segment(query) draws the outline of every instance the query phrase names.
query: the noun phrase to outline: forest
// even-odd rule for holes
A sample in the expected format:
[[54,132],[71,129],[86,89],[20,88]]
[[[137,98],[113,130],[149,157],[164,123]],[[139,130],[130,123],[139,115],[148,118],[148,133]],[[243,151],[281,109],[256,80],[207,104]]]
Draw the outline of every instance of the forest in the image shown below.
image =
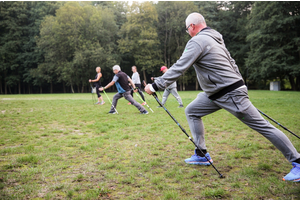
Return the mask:
[[[269,81],[280,81],[282,90],[300,91],[300,1],[294,1],[179,1],[137,2],[115,1],[20,1],[0,1],[0,94],[64,93],[83,93],[91,91],[89,80],[94,78],[96,74],[95,67],[100,66],[103,74],[102,83],[107,84],[113,78],[112,66],[118,64],[124,72],[131,76],[131,66],[136,65],[142,81],[151,82],[150,77],[162,75],[159,70],[162,65],[170,67],[180,58],[186,44],[190,38],[185,29],[185,18],[192,12],[198,12],[203,15],[208,26],[220,32],[231,55],[235,60],[249,89],[269,89]],[[180,91],[201,89],[197,81],[193,66],[176,82]]]

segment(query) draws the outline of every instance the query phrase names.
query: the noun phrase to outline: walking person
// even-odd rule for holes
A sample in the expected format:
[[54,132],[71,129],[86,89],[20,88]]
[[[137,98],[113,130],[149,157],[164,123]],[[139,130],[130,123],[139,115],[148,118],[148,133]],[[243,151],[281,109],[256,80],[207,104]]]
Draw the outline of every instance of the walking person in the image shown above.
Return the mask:
[[204,92],[199,93],[196,98],[186,107],[185,112],[188,123],[195,142],[201,148],[203,155],[199,149],[195,149],[195,153],[189,158],[184,161],[189,164],[206,165],[210,165],[204,155],[212,162],[212,160],[206,148],[204,134],[204,126],[201,118],[223,108],[232,114],[244,123],[261,134],[266,138],[279,150],[280,150],[287,160],[292,163],[293,167],[291,171],[282,179],[289,181],[300,182],[300,155],[288,138],[283,132],[276,128],[263,118],[258,111],[249,100],[247,88],[244,84],[243,79],[235,62],[226,48],[221,34],[207,26],[205,20],[201,14],[197,13],[191,13],[186,19],[185,23],[186,27],[186,31],[192,38],[189,40],[181,57],[163,76],[156,78],[154,83],[149,84],[145,87],[145,91],[149,94],[151,94],[159,89],[164,89],[178,79],[192,64],[196,72],[199,83]]
[[106,102],[103,101],[103,98],[100,93],[99,89],[101,86],[101,82],[100,80],[102,76],[101,69],[100,67],[96,67],[96,71],[97,73],[94,80],[89,79],[90,84],[92,82],[95,87],[96,87],[96,91],[98,98],[98,102],[96,104],[102,105]]
[[[140,105],[146,105],[146,102],[142,91],[140,77],[138,71],[137,73],[137,69],[136,66],[132,66],[132,71],[133,73],[131,78],[133,82],[138,89],[138,91],[140,95],[144,102]],[[133,98],[133,90],[131,90],[131,95]],[[128,104],[130,105],[131,103],[129,102]]]
[[121,71],[121,69],[119,65],[115,65],[114,67],[113,65],[113,72],[115,75],[110,83],[108,84],[103,88],[104,87],[99,88],[100,91],[106,90],[108,88],[114,85],[115,84],[117,88],[118,92],[114,95],[111,108],[109,112],[109,114],[114,114],[116,113],[115,108],[116,110],[118,100],[123,97],[127,100],[139,110],[141,114],[148,114],[148,111],[140,104],[134,100],[130,93],[131,89],[128,83],[129,81],[134,90],[134,92],[137,92],[137,88],[133,82],[127,74]]
[[[177,86],[176,81],[174,82],[167,87],[164,91],[162,99],[162,104],[163,106],[166,102],[171,92],[174,97],[175,97],[179,104],[179,107],[184,107],[180,96],[179,95],[177,91]],[[168,70],[169,69],[165,66],[162,66],[160,70],[163,74],[167,72]],[[151,78],[152,81],[156,79],[152,77]],[[162,106],[157,106],[160,107]]]

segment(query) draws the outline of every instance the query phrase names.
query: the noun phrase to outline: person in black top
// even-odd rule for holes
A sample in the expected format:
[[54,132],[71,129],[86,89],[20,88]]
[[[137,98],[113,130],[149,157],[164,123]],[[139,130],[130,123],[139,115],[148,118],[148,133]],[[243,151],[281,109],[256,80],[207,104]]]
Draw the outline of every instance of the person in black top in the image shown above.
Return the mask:
[[[99,88],[101,87],[101,83],[100,79],[102,76],[101,69],[100,67],[96,67],[96,69],[97,75],[96,75],[94,80],[89,79],[90,84],[92,82],[93,82],[95,87],[96,87],[96,90],[98,98],[98,102],[96,104],[102,105],[106,102],[103,101],[103,98],[100,93]],[[101,99],[101,103],[100,101]]]
[[135,85],[131,79],[126,73],[122,72],[120,67],[119,65],[115,65],[114,67],[113,65],[113,71],[115,75],[113,78],[113,80],[103,88],[104,87],[99,88],[100,91],[106,90],[108,88],[114,85],[115,84],[117,88],[118,92],[118,93],[114,95],[111,108],[109,112],[109,114],[116,114],[115,109],[117,106],[117,100],[123,97],[127,100],[139,110],[141,114],[148,114],[148,112],[142,105],[135,101],[131,95],[131,89],[128,83],[129,81],[134,90],[134,92],[137,92],[137,87],[136,89]]

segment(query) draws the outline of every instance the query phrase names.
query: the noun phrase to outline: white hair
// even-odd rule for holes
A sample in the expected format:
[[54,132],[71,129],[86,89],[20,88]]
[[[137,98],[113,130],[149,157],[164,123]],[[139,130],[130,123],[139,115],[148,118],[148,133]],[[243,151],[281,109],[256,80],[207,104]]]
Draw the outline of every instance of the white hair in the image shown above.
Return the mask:
[[121,69],[119,65],[114,65],[112,69],[115,70],[116,70],[120,71]]
[[194,13],[189,14],[187,18],[186,19],[186,26],[187,26],[191,24],[195,24],[195,25],[199,24],[203,24],[207,25],[206,24],[204,17],[199,13],[194,12]]

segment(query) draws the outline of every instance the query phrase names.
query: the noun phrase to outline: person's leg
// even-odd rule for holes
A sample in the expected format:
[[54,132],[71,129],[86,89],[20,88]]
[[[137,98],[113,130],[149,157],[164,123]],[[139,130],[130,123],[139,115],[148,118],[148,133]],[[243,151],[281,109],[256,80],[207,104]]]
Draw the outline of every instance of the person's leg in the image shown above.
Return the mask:
[[[102,87],[98,85],[97,87],[96,85],[96,89],[98,98],[98,102],[97,103],[101,102],[100,105],[102,105],[106,102],[103,101],[103,98],[101,94],[100,93],[99,88]],[[101,101],[100,102],[100,100],[101,100]]]
[[96,85],[96,91],[98,99],[98,102],[95,104],[100,104],[100,99],[101,95],[99,89],[100,88],[99,85]]
[[126,100],[127,100],[133,105],[142,113],[146,111],[146,110],[143,106],[133,99],[134,98],[130,95],[130,91],[128,91],[122,94]]
[[180,106],[183,106],[182,100],[177,91],[177,88],[172,88],[170,91],[174,97],[175,97],[178,102]]
[[113,109],[117,107],[118,98],[119,99],[123,97],[122,94],[118,93],[116,93],[113,98],[112,104],[111,108],[109,112],[115,112],[115,109]]
[[300,158],[300,155],[295,148],[286,135],[281,131],[275,127],[262,117],[258,110],[253,106],[249,99],[246,88],[242,88],[233,91],[225,95],[219,99],[213,102],[223,108],[235,116],[240,120],[251,128],[257,131],[271,142],[275,147],[281,151],[288,161],[292,162]]
[[163,94],[162,101],[162,105],[164,105],[165,104],[170,93],[168,89],[165,89]]
[[136,86],[138,89],[138,91],[140,95],[144,102],[145,102],[145,99],[142,91],[141,84],[136,84]]
[[202,92],[197,95],[196,99],[191,102],[185,109],[185,112],[186,116],[195,144],[199,146],[202,150],[206,149],[205,141],[204,136],[204,127],[203,123],[202,118],[203,117],[216,111],[220,109],[220,107],[216,105],[207,97],[206,93]]
[[133,91],[132,89],[130,93],[131,95],[133,98]]
[[231,113],[251,128],[255,130],[261,134],[266,138],[284,155],[286,159],[292,163],[293,166],[292,170],[282,179],[284,180],[296,182],[300,182],[300,155],[295,148],[286,135],[281,131],[275,127],[262,117],[258,110],[253,106],[248,97],[247,90],[246,88],[242,88],[233,91],[225,95],[216,101],[215,102]]
[[101,94],[100,95],[100,96],[98,100],[98,101],[101,100],[101,105],[103,105],[105,103]]
[[203,154],[212,161],[212,160],[207,150],[205,143],[204,132],[204,127],[202,119],[202,117],[212,113],[220,109],[221,108],[216,105],[207,97],[206,93],[199,93],[196,98],[195,100],[194,100],[186,107],[185,112],[188,123],[195,143],[201,150],[200,152],[200,150],[196,148],[195,150],[195,154],[190,158],[185,160],[185,162],[189,164],[206,165],[210,165],[210,164],[204,156]]

